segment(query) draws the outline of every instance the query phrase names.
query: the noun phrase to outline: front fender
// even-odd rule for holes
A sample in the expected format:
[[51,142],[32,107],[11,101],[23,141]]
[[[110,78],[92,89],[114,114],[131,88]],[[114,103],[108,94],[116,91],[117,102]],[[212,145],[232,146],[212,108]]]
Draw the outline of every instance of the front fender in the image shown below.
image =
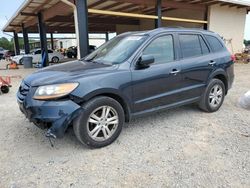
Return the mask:
[[111,94],[116,95],[120,97],[125,101],[126,101],[130,100],[125,96],[118,90],[113,88],[99,88],[101,89],[97,89],[92,91],[85,95],[82,99],[85,101],[87,101],[92,98],[99,95],[107,94]]
[[81,102],[83,103],[90,100],[91,99],[97,96],[107,96],[113,98],[119,102],[123,107],[125,111],[126,120],[127,122],[131,119],[130,118],[132,107],[132,102],[130,98],[125,96],[124,94],[117,89],[111,88],[103,88],[95,90],[94,90],[86,94],[85,96],[81,98]]

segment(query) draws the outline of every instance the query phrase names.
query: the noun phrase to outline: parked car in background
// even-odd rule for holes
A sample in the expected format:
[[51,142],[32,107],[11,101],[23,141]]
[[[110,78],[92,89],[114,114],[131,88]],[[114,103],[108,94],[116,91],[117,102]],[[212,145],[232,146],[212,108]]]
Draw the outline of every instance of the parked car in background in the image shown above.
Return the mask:
[[[21,59],[25,56],[31,56],[33,59],[33,63],[40,63],[42,60],[41,49],[38,49],[34,50],[31,54],[19,55],[15,56],[11,58],[12,60],[19,64],[23,64],[23,59]],[[52,50],[48,50],[49,62],[56,63],[57,63],[65,57],[59,52],[54,51]]]
[[25,55],[25,50],[21,49],[20,51],[20,55]]
[[0,60],[3,59],[4,54],[6,50],[4,48],[0,47]]
[[30,120],[40,127],[48,127],[47,137],[59,138],[63,136],[69,125],[73,124],[75,134],[79,141],[91,147],[101,147],[111,144],[119,135],[125,121],[127,122],[132,118],[158,111],[193,103],[197,103],[201,109],[207,112],[216,112],[222,106],[224,99],[232,85],[234,78],[234,58],[226,48],[221,38],[215,33],[207,31],[191,29],[160,28],[150,31],[125,33],[117,36],[103,45],[83,59],[49,67],[38,71],[25,78],[21,84],[17,94],[17,98],[20,109]]
[[4,59],[7,59],[12,57],[15,56],[15,52],[10,50],[6,50],[6,51],[3,56]]
[[[77,46],[72,46],[68,48],[66,52],[67,57],[70,58],[77,58]],[[89,48],[89,52],[92,53],[96,48],[96,46],[92,45],[90,45]]]

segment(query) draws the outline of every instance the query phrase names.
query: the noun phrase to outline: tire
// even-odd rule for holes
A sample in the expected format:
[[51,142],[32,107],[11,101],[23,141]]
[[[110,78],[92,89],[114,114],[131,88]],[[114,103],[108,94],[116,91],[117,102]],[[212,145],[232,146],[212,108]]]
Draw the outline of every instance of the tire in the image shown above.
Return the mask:
[[[113,99],[109,97],[101,96],[102,97],[97,97],[89,101],[82,106],[83,110],[79,116],[74,120],[73,125],[74,132],[78,140],[82,143],[92,148],[100,148],[108,145],[115,141],[120,134],[125,120],[124,111],[120,103]],[[109,114],[106,116],[102,116],[103,111]],[[109,130],[108,133],[107,126]],[[105,136],[105,134],[110,136]]]
[[[209,83],[203,95],[199,104],[199,108],[203,110],[203,111],[210,112],[210,113],[218,111],[222,105],[224,101],[225,95],[225,86],[223,82],[221,80],[217,79],[212,79]],[[213,94],[216,93],[218,94]],[[216,87],[217,86],[219,87]]]
[[23,59],[20,59],[19,61],[19,65],[23,65]]
[[68,52],[67,55],[68,58],[73,58],[74,54],[72,52]]
[[52,63],[58,63],[59,62],[59,58],[55,56],[55,57],[52,58]]
[[1,88],[1,92],[5,94],[9,92],[9,87],[7,86],[2,86]]

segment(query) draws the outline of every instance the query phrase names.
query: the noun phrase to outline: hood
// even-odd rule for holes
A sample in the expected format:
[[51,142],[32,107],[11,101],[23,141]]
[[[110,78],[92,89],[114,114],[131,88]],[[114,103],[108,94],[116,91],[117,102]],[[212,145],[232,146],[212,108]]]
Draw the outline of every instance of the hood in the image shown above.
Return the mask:
[[13,58],[18,59],[16,58],[21,58],[25,55],[16,55],[11,58]]
[[54,84],[72,82],[77,81],[77,79],[88,76],[110,72],[118,68],[118,65],[108,65],[99,63],[95,63],[83,61],[73,61],[71,62],[65,63],[44,68],[28,76],[24,79],[25,83],[26,83],[31,86],[37,86]]

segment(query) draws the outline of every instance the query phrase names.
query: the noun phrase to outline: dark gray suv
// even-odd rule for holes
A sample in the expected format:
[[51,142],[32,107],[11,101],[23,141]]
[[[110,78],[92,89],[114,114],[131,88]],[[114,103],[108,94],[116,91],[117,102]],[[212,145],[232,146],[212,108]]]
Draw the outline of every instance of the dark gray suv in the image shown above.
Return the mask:
[[200,30],[168,28],[162,28],[149,31],[126,33],[118,36],[106,43],[83,59],[59,65],[52,66],[41,70],[30,75],[23,80],[17,94],[18,103],[22,112],[39,127],[47,128],[46,137],[61,138],[72,123],[75,134],[79,141],[91,147],[103,147],[113,142],[119,135],[125,121],[128,122],[131,118],[149,113],[192,103],[197,103],[201,109],[207,112],[216,112],[221,106],[225,96],[232,85],[234,78],[234,57],[229,53],[220,37],[216,33]]

